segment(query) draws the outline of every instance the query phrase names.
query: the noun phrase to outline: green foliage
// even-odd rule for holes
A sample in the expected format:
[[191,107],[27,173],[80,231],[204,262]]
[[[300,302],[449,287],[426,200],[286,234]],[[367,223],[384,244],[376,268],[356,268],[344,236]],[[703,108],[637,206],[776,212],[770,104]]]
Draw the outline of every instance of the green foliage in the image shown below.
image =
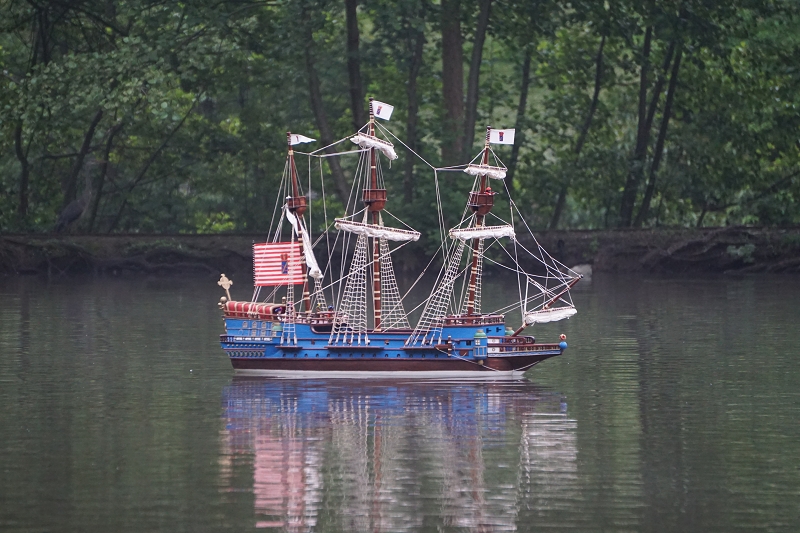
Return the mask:
[[[286,129],[319,138],[319,122],[310,103],[308,59],[312,58],[320,81],[323,105],[335,139],[351,133],[344,3],[325,0],[268,3],[210,2],[110,3],[98,0],[69,3],[28,3],[0,0],[0,225],[2,231],[50,231],[65,203],[82,197],[86,183],[92,183],[91,201],[75,226],[79,232],[177,232],[266,231],[270,225],[285,157]],[[519,151],[514,181],[515,201],[536,227],[547,227],[561,188],[568,190],[561,226],[595,228],[615,225],[637,138],[637,115],[645,29],[653,28],[646,93],[652,96],[660,75],[665,88],[670,46],[678,43],[683,53],[665,145],[645,225],[799,224],[800,220],[800,112],[800,8],[795,2],[678,0],[651,4],[621,0],[602,2],[513,2],[494,0],[481,70],[476,140],[485,125],[518,127],[524,142]],[[409,118],[408,87],[415,35],[425,35],[417,86],[417,152],[438,165],[440,141],[453,133],[442,129],[441,31],[439,5],[427,0],[365,0],[359,4],[361,74],[365,92],[397,106],[389,127],[403,139]],[[431,248],[438,245],[435,183],[431,169],[419,161],[413,165],[411,201],[405,201],[405,150],[398,146],[401,159],[385,169],[390,211],[423,231]],[[439,196],[456,223],[472,181],[459,173],[439,172]],[[592,101],[599,42],[605,37],[599,98],[580,154],[575,149]],[[461,0],[466,62],[469,58],[479,3]],[[650,169],[665,104],[664,90],[656,103],[643,175]],[[531,52],[531,82],[525,113],[517,117],[522,61]],[[312,173],[313,232],[321,230],[322,190],[316,161]],[[325,189],[328,213],[342,214],[343,208],[328,182]],[[344,177],[351,180],[356,163],[343,160]],[[508,163],[511,147],[499,146],[495,152]],[[634,191],[637,210],[644,196],[644,182]],[[501,193],[496,211],[506,213]],[[299,156],[301,174],[308,164]]]

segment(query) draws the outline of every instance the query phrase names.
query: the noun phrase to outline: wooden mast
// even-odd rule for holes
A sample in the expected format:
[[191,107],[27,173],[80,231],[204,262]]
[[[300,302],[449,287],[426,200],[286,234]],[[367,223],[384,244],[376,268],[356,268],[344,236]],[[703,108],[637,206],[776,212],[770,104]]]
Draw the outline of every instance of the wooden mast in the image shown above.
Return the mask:
[[[291,196],[287,197],[287,208],[303,223],[298,225],[301,233],[304,225],[304,221],[303,216],[307,209],[307,198],[299,193],[299,185],[294,157],[294,153],[291,140],[291,132],[287,132],[288,158],[289,158],[292,192]],[[306,276],[303,285],[303,297],[304,309],[307,313],[311,311],[311,306],[308,282],[308,276]],[[300,236],[302,240],[305,237],[301,234]]]
[[[371,147],[369,152],[370,168],[370,186],[363,190],[362,200],[371,214],[371,220],[372,224],[378,225],[380,220],[380,211],[384,208],[387,196],[385,188],[378,188],[377,169],[377,156],[375,147]],[[373,241],[373,295],[374,331],[380,330],[381,322],[381,282],[380,259],[380,239],[374,236]],[[368,135],[375,137],[373,98],[369,98],[369,112]]]
[[[484,173],[480,179],[480,184],[478,192],[471,191],[468,204],[476,215],[476,227],[482,227],[484,224],[484,218],[491,210],[493,206],[493,195],[495,194],[486,188],[487,178]],[[467,316],[474,315],[475,307],[476,288],[478,279],[478,267],[480,239],[475,237],[472,244],[472,258],[471,271],[468,290]],[[487,125],[485,143],[481,164],[488,165],[490,131],[491,127]]]

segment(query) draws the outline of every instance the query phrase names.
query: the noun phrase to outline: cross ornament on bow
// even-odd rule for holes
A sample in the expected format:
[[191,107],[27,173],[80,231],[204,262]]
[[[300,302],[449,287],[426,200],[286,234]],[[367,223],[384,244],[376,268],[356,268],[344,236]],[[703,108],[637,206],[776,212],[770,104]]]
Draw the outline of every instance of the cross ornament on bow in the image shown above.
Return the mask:
[[219,282],[218,280],[218,285],[223,288],[226,292],[228,300],[231,301],[231,296],[229,290],[233,283],[231,280],[226,277],[224,273],[222,273]]

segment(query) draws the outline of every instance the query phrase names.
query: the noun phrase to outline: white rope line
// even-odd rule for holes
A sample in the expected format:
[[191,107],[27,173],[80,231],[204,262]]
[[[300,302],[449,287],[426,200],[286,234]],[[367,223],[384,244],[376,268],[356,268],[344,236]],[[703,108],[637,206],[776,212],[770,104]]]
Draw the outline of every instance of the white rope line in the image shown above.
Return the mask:
[[468,260],[463,269],[462,269],[456,274],[455,279],[462,279],[462,292],[456,300],[455,291],[451,294],[451,298],[449,308],[456,312],[460,311],[460,303],[464,301],[465,291],[469,282],[466,275],[470,270],[472,263]]
[[344,141],[349,140],[351,136],[349,135],[328,145],[313,151],[307,154],[308,155],[314,155],[318,153],[336,145]]
[[431,168],[435,170],[435,167],[432,165],[420,155],[412,149],[404,142],[396,136],[395,136],[393,132],[381,124],[376,122],[375,125],[383,132],[389,135],[396,140],[401,144],[414,155]]
[[[313,236],[311,232],[313,227],[312,218],[313,210],[308,210],[308,224],[305,230],[309,244],[310,242],[311,244]],[[308,162],[308,181],[307,188],[308,194],[310,199],[312,189],[311,184],[311,162],[310,158],[307,158]]]
[[554,258],[541,246],[523,216],[516,204],[511,197],[509,192],[507,183],[503,179],[504,186],[510,203],[519,216],[520,219],[531,236],[539,249],[543,254],[548,256],[554,263],[554,264],[565,268],[572,276],[576,277],[579,275],[573,270]]
[[506,166],[490,146],[489,149],[490,153],[492,154],[494,158],[496,163],[500,164],[496,166],[502,166],[503,168],[507,168]]
[[329,232],[330,229],[333,224],[333,223],[329,224],[325,228],[317,238],[311,244],[312,248],[316,247],[321,240],[322,240],[325,233]]
[[356,205],[358,201],[357,196],[357,191],[362,189],[362,184],[366,178],[364,169],[369,169],[369,156],[365,153],[360,156],[359,159],[354,176],[353,182],[351,185],[351,189],[345,209],[346,212],[356,209]]
[[[352,271],[343,275],[339,280],[333,281],[327,285],[323,286],[323,289],[327,289],[332,287],[337,284],[342,282],[356,273],[355,271]],[[398,246],[393,250],[391,250],[390,255],[410,243],[408,242],[404,242]],[[372,262],[370,261],[365,265],[364,269],[372,267]],[[411,290],[409,289],[406,294]],[[358,269],[359,271],[363,269]]]
[[[436,253],[432,254],[431,258],[427,264],[414,282],[409,288],[400,300],[404,300],[415,286],[419,283],[425,274],[432,264],[438,252],[442,247],[441,243],[440,246]],[[430,296],[415,307],[410,311],[405,314],[408,316],[418,309],[421,306],[427,302]],[[434,283],[434,287],[436,286]],[[438,276],[437,279],[438,282]]]
[[330,154],[325,154],[319,155],[315,152],[309,152],[309,153],[297,151],[294,153],[304,155],[311,157],[321,158],[336,157],[338,156],[369,151],[368,147],[367,149],[359,149],[342,152],[337,152]]
[[[381,158],[376,152],[376,159],[375,157],[376,165],[376,179],[378,188],[385,188],[384,178],[383,178]],[[391,160],[390,163],[390,169],[391,167]],[[369,178],[371,179],[371,174]],[[370,185],[371,187],[371,182]]]
[[[543,258],[532,253],[521,243],[518,245],[534,259],[538,261],[543,265],[544,265],[548,273],[548,278],[551,271],[557,272],[560,276],[553,276],[553,279],[558,279],[564,282],[570,276],[567,274],[561,271],[555,263],[562,264],[559,263],[551,256],[536,242],[539,248],[539,251],[548,257],[554,264],[552,265],[548,264]],[[579,275],[575,273],[570,269],[567,269],[575,275],[570,277],[573,279]]]
[[397,217],[387,210],[385,208],[382,212],[387,214],[397,221],[404,225],[405,227],[411,230],[416,231],[415,229],[407,224],[402,220]]
[[[327,264],[323,273],[323,277],[328,274],[330,267],[333,254],[330,242],[330,230],[329,232],[330,225],[327,225],[324,233],[326,241]],[[322,169],[322,161],[319,161],[320,178],[320,182],[323,205],[323,214],[326,225],[328,223],[327,202],[324,184],[324,179]],[[335,293],[331,290],[331,303],[335,305]],[[309,159],[309,165],[310,163],[310,157]]]
[[472,247],[472,240],[469,240],[469,243],[464,242],[468,248],[469,252],[467,256],[467,260],[463,272],[465,275],[461,278],[461,272],[456,276],[461,279],[459,294],[456,299],[455,290],[454,290],[453,297],[454,299],[452,303],[454,309],[461,313],[460,302],[464,301],[469,282],[470,280],[466,273],[471,271],[472,261],[472,257],[475,251]]
[[[463,358],[461,356],[441,350],[442,349],[434,348],[439,352],[443,353],[449,357],[451,357],[470,363],[474,365],[481,366],[480,363]],[[484,366],[482,367],[496,372],[500,372],[500,370],[493,368],[489,366]]]
[[[409,315],[415,311],[425,304],[434,296],[436,291],[433,290],[428,297],[421,302],[410,311],[409,310]],[[434,289],[435,289],[438,283],[441,278],[442,271],[444,271],[447,265],[443,265],[442,269],[434,285]],[[454,277],[457,278],[462,276],[466,269],[466,268],[459,271]],[[452,308],[452,296],[451,301],[448,307]]]
[[[518,271],[517,273],[518,295],[520,306],[522,310],[522,319],[524,324],[524,317],[525,307],[527,304],[527,282],[526,285],[525,297],[523,300],[521,277]],[[513,238],[514,254],[514,264],[519,265],[518,254],[517,239]],[[512,206],[509,202],[510,218],[510,223],[516,236],[516,230]],[[508,193],[510,198],[510,194]]]
[[[432,165],[420,155],[399,138],[390,130],[381,124],[376,122],[376,126],[384,133],[389,135],[400,143],[414,155],[434,170],[436,196],[438,209],[437,209],[440,226],[440,240],[444,245],[442,249],[445,264],[450,252],[450,247],[448,246],[447,231],[443,214],[438,175],[438,170],[447,171],[461,171],[469,165],[459,165],[448,167],[437,168]],[[468,211],[466,205],[462,216],[462,224],[466,216]],[[470,164],[476,160],[481,155],[480,153],[471,160]],[[477,181],[477,176],[473,186],[473,190]]]
[[[548,288],[537,281],[535,278],[540,276],[531,275],[518,268],[516,269],[498,262],[490,258],[485,258],[491,263],[505,269],[525,275],[527,282],[539,288],[542,293],[540,296],[552,298],[556,295],[558,290],[567,285],[568,281],[561,280],[555,277],[548,276],[544,277],[545,281],[549,279],[554,279],[562,282],[560,284],[552,288]],[[558,299],[572,306],[571,297],[569,302],[563,298],[570,293],[567,293]],[[504,246],[502,248],[508,253]]]
[[493,310],[485,314],[496,315],[504,315],[512,311],[518,307],[520,307],[520,302],[513,302],[510,304],[497,309]]
[[[541,258],[530,252],[522,243],[518,243],[520,247],[530,255],[534,259],[540,262],[545,268],[547,273],[544,279],[556,279],[565,284],[575,278],[566,279],[570,276],[565,275],[554,265],[550,265]],[[528,279],[537,278],[541,278],[544,276],[530,274],[520,269],[520,270]],[[562,275],[559,276],[551,275],[552,270]],[[502,247],[506,254],[511,258],[510,254],[505,247]],[[500,263],[496,263],[503,267]]]
[[438,171],[434,169],[435,192],[437,205],[437,216],[439,225],[440,241],[442,245],[440,248],[443,253],[443,264],[446,264],[451,251],[446,235],[445,221],[441,207],[442,206],[440,189],[438,175]]
[[289,160],[288,155],[285,161],[284,170],[282,175],[280,184],[278,189],[279,193],[276,197],[275,203],[272,215],[271,217],[267,240],[269,236],[273,234],[273,229],[276,223],[275,222],[279,204],[280,206],[281,196],[280,192],[284,191],[284,183],[288,172],[289,164]]

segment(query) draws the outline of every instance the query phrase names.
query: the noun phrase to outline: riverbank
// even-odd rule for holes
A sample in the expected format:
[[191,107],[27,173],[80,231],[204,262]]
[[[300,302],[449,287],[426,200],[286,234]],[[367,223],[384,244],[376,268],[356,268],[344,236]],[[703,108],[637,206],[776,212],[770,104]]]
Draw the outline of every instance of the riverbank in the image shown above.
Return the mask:
[[[541,245],[565,265],[590,264],[595,272],[695,273],[800,273],[800,228],[727,227],[726,228],[558,231],[537,233]],[[131,273],[163,274],[196,273],[216,276],[220,273],[245,273],[251,270],[252,243],[264,240],[261,234],[170,235],[92,235],[16,234],[0,236],[0,274],[9,275],[39,274],[58,276],[86,273],[117,275]],[[422,248],[404,249],[405,257],[400,261],[408,271],[422,263]]]

